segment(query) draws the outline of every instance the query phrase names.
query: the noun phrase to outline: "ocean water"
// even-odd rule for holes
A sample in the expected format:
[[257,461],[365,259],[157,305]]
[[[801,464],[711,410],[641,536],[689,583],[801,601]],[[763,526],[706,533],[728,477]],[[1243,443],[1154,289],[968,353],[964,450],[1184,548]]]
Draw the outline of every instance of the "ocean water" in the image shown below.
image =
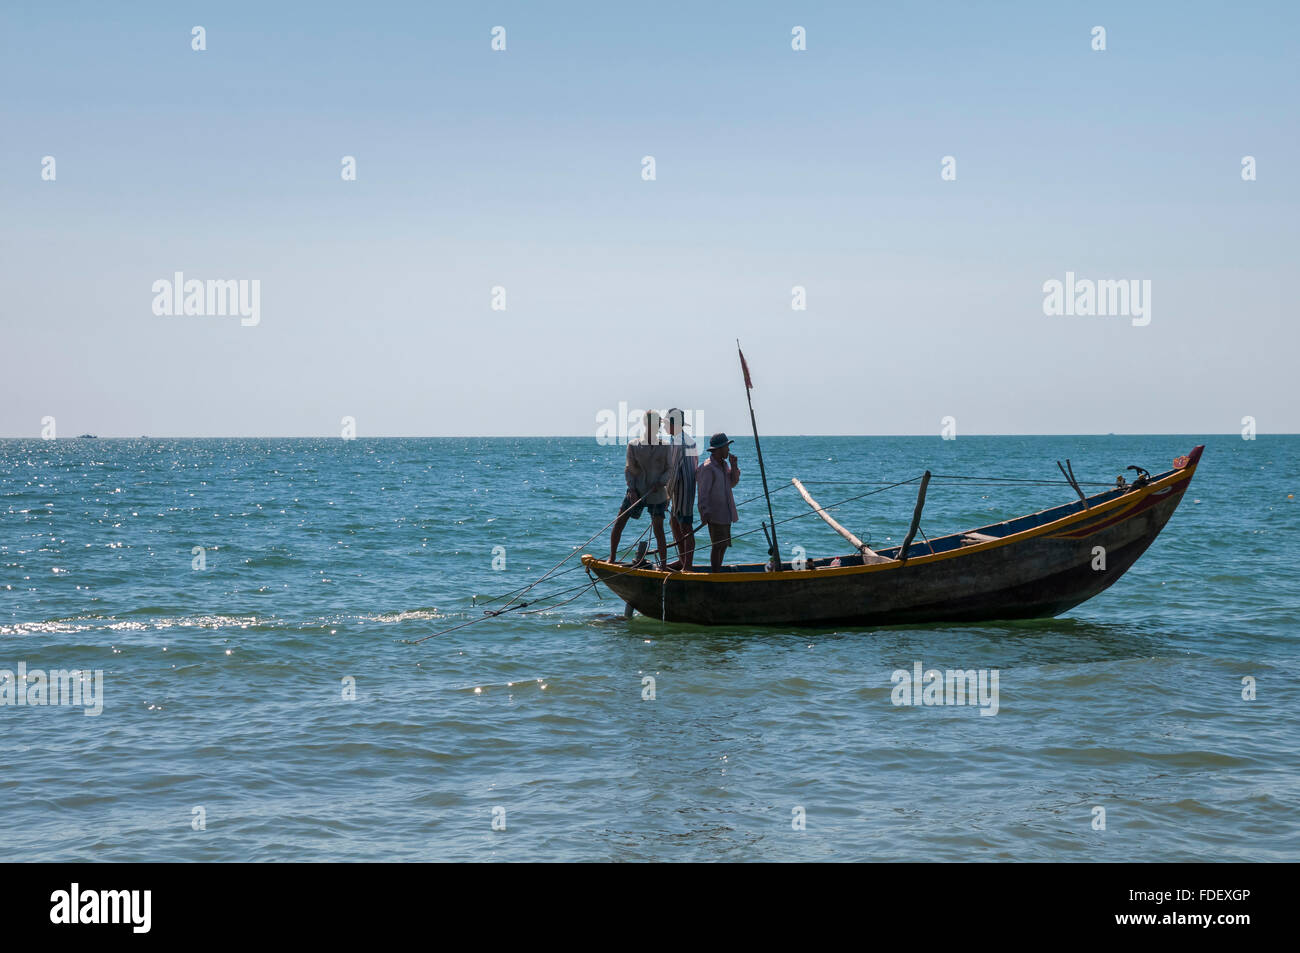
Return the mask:
[[[102,670],[102,713],[73,706],[0,706],[0,830],[9,860],[792,860],[1267,861],[1300,859],[1300,586],[1300,436],[963,437],[957,438],[768,438],[763,441],[778,520],[810,511],[787,484],[798,475],[824,505],[921,473],[1059,479],[1054,460],[1070,457],[1080,481],[1110,482],[1130,463],[1158,472],[1202,441],[1208,448],[1186,497],[1159,539],[1116,586],[1060,618],[1027,622],[829,630],[694,627],[623,616],[620,600],[575,589],[494,619],[483,616],[483,601],[533,581],[612,520],[622,493],[622,450],[583,439],[0,440],[0,670]],[[976,526],[1071,499],[1068,487],[997,485],[935,477],[921,527],[930,535]],[[999,708],[992,718],[973,706],[894,706],[891,673],[915,665],[999,672]],[[915,501],[911,486],[846,503],[835,516],[876,546],[900,540]],[[813,516],[781,525],[781,543],[821,557],[847,547]],[[740,500],[760,492],[751,443],[739,439]],[[526,599],[587,583],[581,568],[540,584]],[[758,527],[762,500],[742,505],[739,531]],[[758,533],[742,540],[737,558],[762,559]],[[580,551],[608,552],[603,533]],[[630,522],[625,544],[647,527]]]

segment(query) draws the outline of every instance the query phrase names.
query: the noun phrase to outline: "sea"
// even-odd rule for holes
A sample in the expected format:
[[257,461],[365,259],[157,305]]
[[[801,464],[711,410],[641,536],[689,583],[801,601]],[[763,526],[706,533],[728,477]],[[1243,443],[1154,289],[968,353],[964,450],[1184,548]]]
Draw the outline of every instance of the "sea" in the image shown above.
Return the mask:
[[[868,628],[704,627],[626,615],[620,599],[592,585],[577,556],[608,553],[608,529],[623,495],[623,448],[586,438],[304,439],[77,439],[0,441],[0,832],[8,861],[1276,861],[1300,859],[1300,435],[763,437],[761,449],[784,558],[840,555],[850,548],[791,489],[794,476],[847,527],[877,548],[901,541],[915,503],[916,483],[886,488],[932,470],[920,538],[976,527],[1074,499],[1055,463],[1067,459],[1086,490],[1099,490],[1133,465],[1157,473],[1202,442],[1205,454],[1182,504],[1148,552],[1112,588],[1054,620]],[[973,670],[996,681],[996,704],[908,704],[899,679],[916,671]],[[738,561],[763,561],[766,508],[752,440],[738,437]],[[625,548],[649,528],[646,517],[627,524]]]

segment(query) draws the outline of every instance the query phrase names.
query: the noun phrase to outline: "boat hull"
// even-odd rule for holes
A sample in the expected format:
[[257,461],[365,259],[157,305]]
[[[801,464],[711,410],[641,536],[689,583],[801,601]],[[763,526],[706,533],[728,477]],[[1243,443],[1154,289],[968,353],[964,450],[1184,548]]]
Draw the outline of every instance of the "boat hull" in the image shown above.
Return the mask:
[[948,551],[918,555],[914,546],[907,560],[865,565],[773,572],[745,571],[740,566],[724,572],[686,573],[636,569],[584,555],[583,563],[604,584],[642,614],[665,621],[714,625],[861,626],[935,622],[968,622],[1055,616],[1094,596],[1115,583],[1149,547],[1175,511],[1193,475],[1201,448],[1196,448],[1188,464],[1121,495],[1103,493],[1087,506],[1061,507],[1062,515],[1020,532]]

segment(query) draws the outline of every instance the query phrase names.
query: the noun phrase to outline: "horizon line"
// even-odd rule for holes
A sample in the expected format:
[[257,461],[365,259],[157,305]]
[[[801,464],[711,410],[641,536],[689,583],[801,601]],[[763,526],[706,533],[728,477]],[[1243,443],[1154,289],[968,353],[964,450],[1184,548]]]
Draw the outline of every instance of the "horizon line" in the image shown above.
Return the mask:
[[[590,439],[602,446],[626,445],[626,439],[602,443],[590,434],[554,434],[532,435],[510,434],[381,434],[344,438],[338,435],[318,434],[243,435],[235,434],[204,436],[166,434],[133,436],[115,435],[82,435],[50,438],[26,435],[3,435],[0,440],[40,441],[49,443],[90,439],[113,440],[284,440],[311,439],[351,441],[358,440],[436,439]],[[974,437],[1103,437],[1108,436],[1195,437],[1241,436],[1239,432],[1131,432],[1118,431],[1081,433],[1017,433],[1013,432],[975,433],[945,438],[936,433],[918,434],[870,433],[767,433],[766,437],[837,438],[935,438],[948,442]],[[1297,436],[1295,432],[1257,432],[1256,436]]]

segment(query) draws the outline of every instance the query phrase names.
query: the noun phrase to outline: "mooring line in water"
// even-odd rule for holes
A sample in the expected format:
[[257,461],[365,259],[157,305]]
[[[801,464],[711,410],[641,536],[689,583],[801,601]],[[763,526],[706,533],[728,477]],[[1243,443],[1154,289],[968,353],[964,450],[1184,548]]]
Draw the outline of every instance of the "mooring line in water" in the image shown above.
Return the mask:
[[[531,586],[523,586],[485,599],[482,605],[489,605],[516,594],[520,594]],[[650,530],[650,526],[647,526],[636,539],[623,549],[623,557],[626,558],[646,535]],[[586,568],[580,564],[553,574],[550,578],[553,580],[574,571]],[[478,596],[474,595],[473,608],[478,606]]]
[[[545,606],[532,610],[535,612],[552,609],[572,601],[589,588],[593,588],[595,584],[590,582],[538,596],[533,601],[516,604],[492,613],[469,619],[463,622],[415,640],[404,640],[406,644],[418,644],[438,636],[472,625],[490,620],[510,611],[518,611],[543,601],[576,591],[577,595],[563,603]],[[628,567],[610,576],[619,576],[636,571],[639,567]]]
[[515,596],[501,609],[488,613],[488,615],[495,615],[508,610],[519,597],[525,594],[552,574],[573,556],[621,518],[634,509],[651,493],[648,489],[634,503],[619,511],[616,517],[595,533],[585,542],[577,546],[549,571]]
[[[410,640],[408,644],[418,644],[433,638],[465,627],[492,619],[507,612],[521,610],[537,603],[573,592],[578,592],[572,599],[566,601],[572,601],[588,588],[592,588],[593,584],[589,582],[550,593],[540,595],[530,602],[514,603],[514,599],[510,604],[503,608],[476,618],[471,619],[443,630],[415,640]],[[914,482],[922,478],[916,477],[857,496],[827,505],[827,509],[883,492],[888,489]],[[779,522],[785,523],[794,520],[817,515],[814,511],[790,517]],[[631,566],[611,574],[610,578],[636,571],[641,567]],[[671,576],[679,574],[670,572],[664,579],[666,601],[666,583]],[[746,533],[736,534],[732,538],[738,538],[758,531],[752,530]],[[556,605],[547,605],[533,611],[556,608]],[[540,579],[527,588],[533,588],[543,580]],[[663,614],[666,616],[666,606]],[[591,539],[595,539],[596,533]]]
[[[542,595],[529,602],[516,602],[520,597],[554,574],[561,575],[586,566],[578,566],[556,573],[560,566],[612,525],[625,512],[621,510],[618,515],[536,581],[525,587],[494,597],[489,602],[512,596],[506,606],[419,639],[409,640],[406,644],[418,644],[435,637],[493,618],[510,611],[517,611],[572,592],[576,594],[567,600],[533,609],[533,613],[552,610],[575,600],[588,589],[596,589],[599,582],[606,581],[594,579],[588,569],[589,582]],[[821,510],[829,510],[901,486],[917,482],[923,478],[919,476],[881,486],[878,482],[834,481],[804,481],[814,484],[874,485],[880,488],[822,506]],[[1027,478],[1006,478],[951,474],[942,476],[948,479],[998,481],[991,485],[1016,484],[1061,485],[1061,481],[1036,480]],[[666,617],[666,582],[679,572],[669,571],[664,577],[661,601],[661,619]],[[800,514],[776,521],[773,526],[820,514],[814,511]],[[639,570],[640,566],[632,566],[610,574],[609,579]],[[745,532],[731,535],[733,540],[757,533],[757,528]],[[737,504],[738,507],[759,499],[757,495]],[[651,530],[649,524],[638,537],[637,543]],[[707,523],[702,522],[694,531],[698,533]],[[680,546],[674,541],[669,546],[680,551]],[[1098,483],[1088,483],[1087,485],[1111,485]],[[648,494],[643,494],[638,503]]]
[[[498,595],[489,597],[484,600],[483,605],[487,606],[512,596],[521,595],[543,580],[540,579],[531,584],[507,591]],[[651,526],[647,525],[640,535],[628,546],[624,550],[624,556],[631,552],[639,542],[643,538],[650,532]],[[552,579],[557,578],[566,574],[583,568],[581,565],[569,567],[569,568],[559,572],[552,571],[553,574],[546,574]],[[763,494],[758,494],[736,504],[738,508],[756,500],[763,498]],[[579,549],[604,532],[604,527],[586,542],[575,548]],[[704,521],[694,529],[692,533],[698,533],[700,529],[707,525]],[[676,549],[681,549],[675,541],[667,544],[669,548]],[[478,607],[477,596],[473,596],[473,606]],[[572,557],[572,552],[565,560]],[[613,523],[606,524],[606,528]],[[548,577],[544,575],[543,579]]]
[[[573,601],[589,588],[594,589],[597,583],[589,582],[538,596],[527,602],[517,602],[518,598],[549,577],[566,561],[572,557],[572,551],[549,572],[522,590],[512,590],[516,594],[506,606],[448,628],[414,640],[409,640],[407,644],[418,644],[433,638],[474,624],[492,619],[511,611],[518,611],[556,597],[576,592],[573,597],[561,603],[543,606],[532,611],[537,612],[553,609]],[[827,509],[870,496],[888,489],[917,481],[918,477],[901,481],[861,495],[829,504]],[[576,552],[593,540],[617,520],[617,517],[573,551]],[[679,573],[669,571],[664,580],[664,603],[662,614],[666,617],[666,583],[671,576]],[[641,567],[633,566],[611,574],[610,579],[635,571]],[[783,523],[817,514],[813,513],[804,513],[778,521]],[[761,494],[742,501],[738,506],[760,499]],[[752,530],[746,533],[736,534],[731,538],[738,538],[758,531]],[[555,575],[560,575],[584,567],[576,566]],[[701,521],[700,526],[695,528],[696,533],[707,524]],[[645,536],[651,527],[647,526],[640,536]],[[676,548],[675,542],[670,545]]]
[[589,567],[582,565],[590,581],[592,590],[596,595],[599,601],[603,601],[603,597],[600,596],[597,586],[597,580],[591,573]]
[[[561,602],[520,613],[524,615],[549,611],[568,604],[582,596],[586,590],[590,589],[595,590],[595,582],[590,582],[577,588],[581,589],[573,596]],[[550,598],[550,596],[543,596],[533,602],[539,601],[546,598]]]
[[[496,617],[507,612],[520,610],[540,602],[573,592],[577,591],[579,595],[588,588],[593,588],[593,583],[585,583],[577,586],[564,589],[551,593],[540,595],[530,602],[516,603],[517,595],[512,599],[510,603],[500,609],[489,612],[485,612],[483,616],[478,618],[472,619],[447,629],[432,634],[416,640],[412,640],[410,644],[417,644],[426,640],[445,633]],[[825,508],[827,509],[870,496],[888,489],[916,481],[919,477],[908,480],[902,481],[861,495],[843,500],[830,504]],[[632,566],[615,573],[611,574],[611,578],[629,573],[635,571],[640,567],[636,566]],[[779,522],[783,523],[813,515],[818,515],[815,513],[804,513],[791,517],[787,518]],[[530,585],[524,591],[530,590],[546,578],[546,575]],[[745,533],[737,534],[733,535],[733,539],[748,535],[758,530],[752,530]],[[747,503],[759,498],[759,496],[755,496],[742,502]],[[667,577],[665,575],[665,588],[668,577],[677,574],[670,571]],[[695,531],[697,532],[707,524],[703,521]],[[566,556],[556,568],[573,555],[572,554]],[[547,609],[555,608],[555,605],[541,607]],[[599,532],[591,537],[587,542],[599,535]],[[572,601],[577,598],[576,594],[572,599],[566,601],[566,603]],[[571,567],[570,571],[582,567]],[[650,529],[647,527],[646,531],[643,531],[642,536]],[[541,611],[539,608],[532,611]],[[606,524],[606,528],[610,525],[611,524]],[[521,591],[519,595],[524,594]]]

